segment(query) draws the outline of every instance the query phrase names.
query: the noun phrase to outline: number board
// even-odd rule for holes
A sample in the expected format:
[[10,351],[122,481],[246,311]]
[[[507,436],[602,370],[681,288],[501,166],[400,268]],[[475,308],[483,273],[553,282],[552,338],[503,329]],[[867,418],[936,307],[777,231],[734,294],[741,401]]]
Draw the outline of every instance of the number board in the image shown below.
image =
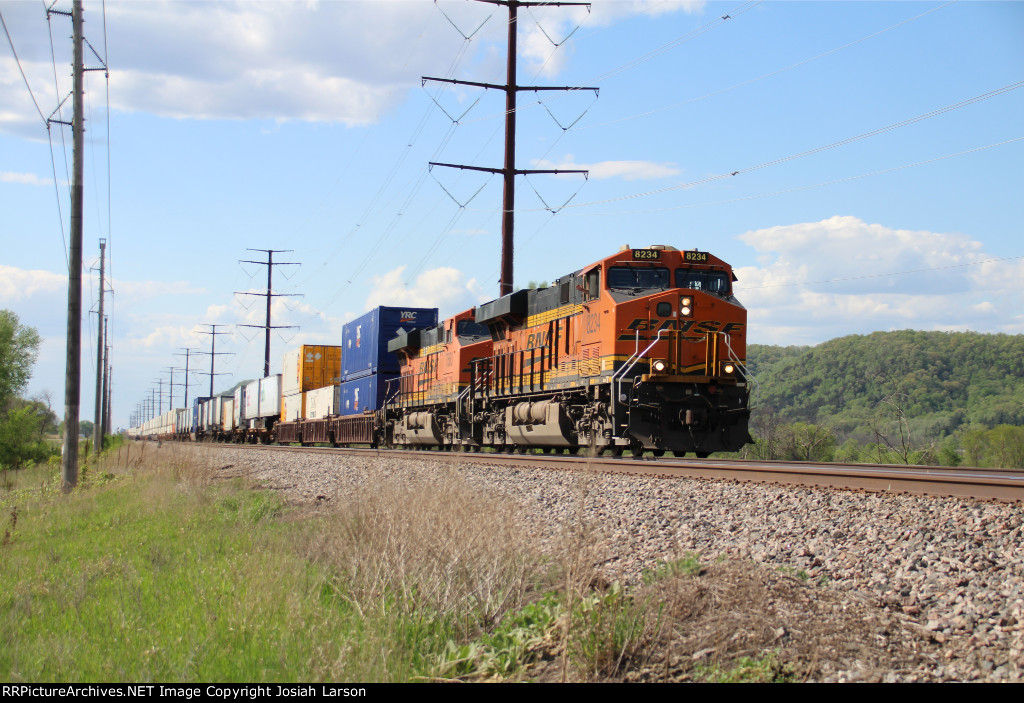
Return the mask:
[[684,251],[684,261],[691,262],[706,262],[710,259],[708,253],[696,251]]
[[632,250],[632,256],[633,260],[643,260],[647,261],[654,260],[660,260],[661,256],[661,250],[643,249],[638,250]]

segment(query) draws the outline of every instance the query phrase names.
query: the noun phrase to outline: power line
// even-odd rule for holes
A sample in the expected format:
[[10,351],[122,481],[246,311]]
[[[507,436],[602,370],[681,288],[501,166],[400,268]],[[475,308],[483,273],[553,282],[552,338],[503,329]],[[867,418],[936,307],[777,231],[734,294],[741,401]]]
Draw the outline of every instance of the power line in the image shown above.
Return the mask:
[[47,120],[42,112],[31,88],[16,51],[5,21],[0,11],[0,23],[2,25],[13,55],[27,89],[40,117],[46,126]]
[[913,167],[924,165],[989,149],[1024,140],[1023,136],[1004,141],[911,163],[861,174],[809,185],[795,187],[782,190],[714,201],[640,210],[633,210],[613,212],[581,213],[576,214],[591,216],[627,215],[642,214],[727,204],[766,197],[769,197],[838,184],[859,179],[893,172]]
[[[1024,81],[1019,81],[971,98],[895,123],[825,145],[801,152],[726,173],[721,173],[698,180],[653,190],[567,206],[567,208],[579,208],[632,199],[692,188],[787,162],[850,144],[925,120],[1024,87]],[[538,212],[547,208],[522,209],[518,212]]]

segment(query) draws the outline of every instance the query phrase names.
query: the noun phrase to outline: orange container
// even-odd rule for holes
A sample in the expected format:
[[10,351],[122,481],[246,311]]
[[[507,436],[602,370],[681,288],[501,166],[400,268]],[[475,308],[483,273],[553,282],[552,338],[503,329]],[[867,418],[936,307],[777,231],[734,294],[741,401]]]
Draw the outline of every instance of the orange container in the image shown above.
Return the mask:
[[291,395],[336,384],[340,381],[341,359],[341,347],[332,345],[302,345],[284,353],[282,371],[282,396]]

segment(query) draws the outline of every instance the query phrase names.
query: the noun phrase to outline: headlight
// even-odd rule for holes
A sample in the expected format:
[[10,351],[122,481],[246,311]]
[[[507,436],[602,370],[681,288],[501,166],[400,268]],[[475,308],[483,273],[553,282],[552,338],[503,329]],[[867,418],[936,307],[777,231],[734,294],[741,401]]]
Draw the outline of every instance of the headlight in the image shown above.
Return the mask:
[[665,373],[668,367],[667,362],[659,359],[652,362],[651,368],[654,373]]
[[688,296],[685,296],[680,298],[680,311],[683,316],[689,316],[692,314],[692,310],[693,302],[692,298]]
[[724,373],[729,374],[733,374],[735,370],[734,364],[728,363],[724,365],[723,369]]

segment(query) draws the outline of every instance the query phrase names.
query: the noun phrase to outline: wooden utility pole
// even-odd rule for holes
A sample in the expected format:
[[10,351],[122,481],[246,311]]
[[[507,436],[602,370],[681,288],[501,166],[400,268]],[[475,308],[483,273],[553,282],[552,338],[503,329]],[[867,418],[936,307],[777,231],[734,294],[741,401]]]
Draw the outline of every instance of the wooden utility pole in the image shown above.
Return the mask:
[[513,292],[515,176],[523,174],[588,174],[587,170],[524,170],[515,168],[516,95],[520,91],[547,91],[586,90],[599,91],[596,87],[517,86],[516,81],[517,31],[518,27],[517,12],[519,7],[546,6],[591,6],[588,2],[531,2],[520,0],[476,0],[486,3],[505,6],[509,9],[508,38],[507,81],[505,85],[490,84],[441,78],[423,77],[422,81],[435,81],[505,91],[506,101],[505,144],[504,167],[499,169],[434,162],[430,162],[430,166],[439,166],[503,174],[503,205],[500,295],[504,296]]
[[274,266],[301,265],[296,262],[273,262],[273,253],[291,252],[293,250],[278,250],[254,249],[250,251],[261,251],[267,253],[268,258],[266,262],[261,261],[241,260],[240,263],[249,263],[267,266],[267,293],[243,292],[235,292],[239,295],[266,296],[266,325],[236,325],[242,327],[252,327],[265,329],[265,354],[264,379],[270,375],[271,337],[271,329],[292,328],[296,326],[271,326],[271,307],[273,297],[298,297],[302,294],[277,294],[272,292],[272,271]]
[[106,319],[104,315],[105,258],[106,239],[101,237],[99,241],[100,250],[99,309],[98,313],[96,370],[93,443],[94,453],[98,453],[102,448],[104,431],[103,412],[105,405],[103,395],[105,386],[104,379],[104,374],[106,366],[105,347],[105,335]]
[[83,105],[84,82],[83,77],[83,48],[82,7],[81,0],[74,0],[72,14],[73,38],[73,169],[71,201],[69,260],[69,280],[67,318],[64,434],[61,467],[62,491],[69,492],[77,485],[78,477],[79,445],[81,325],[81,280],[83,224],[83,146],[84,142]]

